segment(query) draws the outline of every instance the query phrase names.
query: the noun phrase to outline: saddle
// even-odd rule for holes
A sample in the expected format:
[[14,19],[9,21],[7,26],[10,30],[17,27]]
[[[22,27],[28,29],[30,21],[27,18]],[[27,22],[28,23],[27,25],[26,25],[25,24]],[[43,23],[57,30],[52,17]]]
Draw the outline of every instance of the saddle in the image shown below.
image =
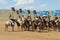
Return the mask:
[[9,21],[11,25],[11,26],[15,24],[12,20],[10,21]]
[[38,25],[39,21],[37,19],[35,22],[35,25]]
[[55,20],[55,24],[58,25],[58,20]]
[[28,22],[29,26],[30,25],[32,24],[30,19]]

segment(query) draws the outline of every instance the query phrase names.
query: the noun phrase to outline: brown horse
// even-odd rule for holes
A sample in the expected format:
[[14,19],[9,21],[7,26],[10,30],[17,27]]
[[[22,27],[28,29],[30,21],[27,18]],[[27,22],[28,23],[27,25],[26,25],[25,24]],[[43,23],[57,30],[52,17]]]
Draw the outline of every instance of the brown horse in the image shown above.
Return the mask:
[[41,31],[43,27],[43,23],[41,22],[39,22],[38,26],[39,24],[39,31]]
[[54,31],[56,31],[56,24],[54,20],[52,20],[50,21],[51,27]]
[[35,21],[33,19],[32,24],[32,31],[35,31]]

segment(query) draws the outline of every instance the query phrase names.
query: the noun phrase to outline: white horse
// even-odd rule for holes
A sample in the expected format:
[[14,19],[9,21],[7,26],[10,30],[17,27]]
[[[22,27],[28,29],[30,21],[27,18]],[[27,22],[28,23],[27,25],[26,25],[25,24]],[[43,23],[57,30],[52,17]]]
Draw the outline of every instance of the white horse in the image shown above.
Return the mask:
[[7,21],[5,24],[5,31],[8,31],[8,26],[11,26],[12,27],[12,31],[14,31],[14,29],[15,21],[9,20],[11,21]]
[[11,20],[6,22],[5,25],[5,31],[8,31],[8,28],[9,26],[12,27],[12,31],[14,31],[14,28],[16,22],[19,32],[20,30],[20,25],[22,30],[23,30],[22,26],[22,22],[23,23],[21,18],[16,19],[18,20],[13,21]]

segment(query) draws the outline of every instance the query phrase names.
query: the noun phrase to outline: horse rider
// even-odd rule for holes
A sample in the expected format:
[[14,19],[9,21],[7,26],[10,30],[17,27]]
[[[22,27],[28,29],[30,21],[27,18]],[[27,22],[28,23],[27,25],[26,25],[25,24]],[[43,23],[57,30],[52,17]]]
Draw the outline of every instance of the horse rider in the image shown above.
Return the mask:
[[23,14],[22,17],[21,17],[24,24],[26,18],[25,18]]
[[42,21],[42,20],[40,16],[38,18],[38,26]]
[[56,27],[58,27],[58,20],[59,22],[58,17],[55,17],[54,22],[55,20]]
[[27,27],[29,32],[29,29],[32,23],[31,22],[31,16],[29,14],[26,20],[26,29]]
[[28,15],[27,20],[30,27],[31,25],[31,20],[32,20],[30,15]]
[[23,14],[22,17],[21,16],[22,19],[22,23],[24,29],[26,25],[26,19]]
[[17,21],[18,29],[20,30],[19,26],[20,28],[21,26],[21,32],[23,30],[23,26],[22,28],[23,22],[21,16],[19,16]]
[[14,20],[14,16],[11,15],[13,14],[10,14],[9,19],[13,21]]
[[49,29],[50,27],[50,18],[48,16],[46,19],[46,24]]
[[16,20],[18,15],[17,14],[16,12],[15,14],[15,8],[13,12],[13,8],[12,10],[12,14],[11,12],[9,18],[11,21],[15,21]]
[[35,24],[35,29],[37,29],[39,21],[39,18],[37,16],[34,18]]
[[40,16],[39,17],[39,22],[43,21],[42,20]]
[[46,23],[45,20],[44,16],[43,18],[42,16],[42,23]]
[[22,19],[20,15],[17,20],[18,26],[21,26],[22,24]]
[[12,22],[13,24],[15,21],[14,16],[13,18],[12,14],[10,14],[9,19],[10,19],[9,22],[11,22],[11,26],[12,24],[13,26]]
[[43,26],[42,24],[42,28],[43,30],[45,26],[46,28],[46,21],[44,15],[42,18],[42,22]]

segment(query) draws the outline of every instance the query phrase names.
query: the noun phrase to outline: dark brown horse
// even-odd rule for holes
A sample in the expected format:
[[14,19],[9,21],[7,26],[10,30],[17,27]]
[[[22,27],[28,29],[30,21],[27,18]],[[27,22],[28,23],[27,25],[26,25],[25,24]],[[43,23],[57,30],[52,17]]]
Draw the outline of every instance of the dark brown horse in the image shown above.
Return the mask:
[[32,24],[32,31],[36,30],[34,29],[35,25],[34,26],[35,21],[33,19]]
[[51,27],[52,29],[56,31],[56,24],[54,20],[52,20],[50,21]]

